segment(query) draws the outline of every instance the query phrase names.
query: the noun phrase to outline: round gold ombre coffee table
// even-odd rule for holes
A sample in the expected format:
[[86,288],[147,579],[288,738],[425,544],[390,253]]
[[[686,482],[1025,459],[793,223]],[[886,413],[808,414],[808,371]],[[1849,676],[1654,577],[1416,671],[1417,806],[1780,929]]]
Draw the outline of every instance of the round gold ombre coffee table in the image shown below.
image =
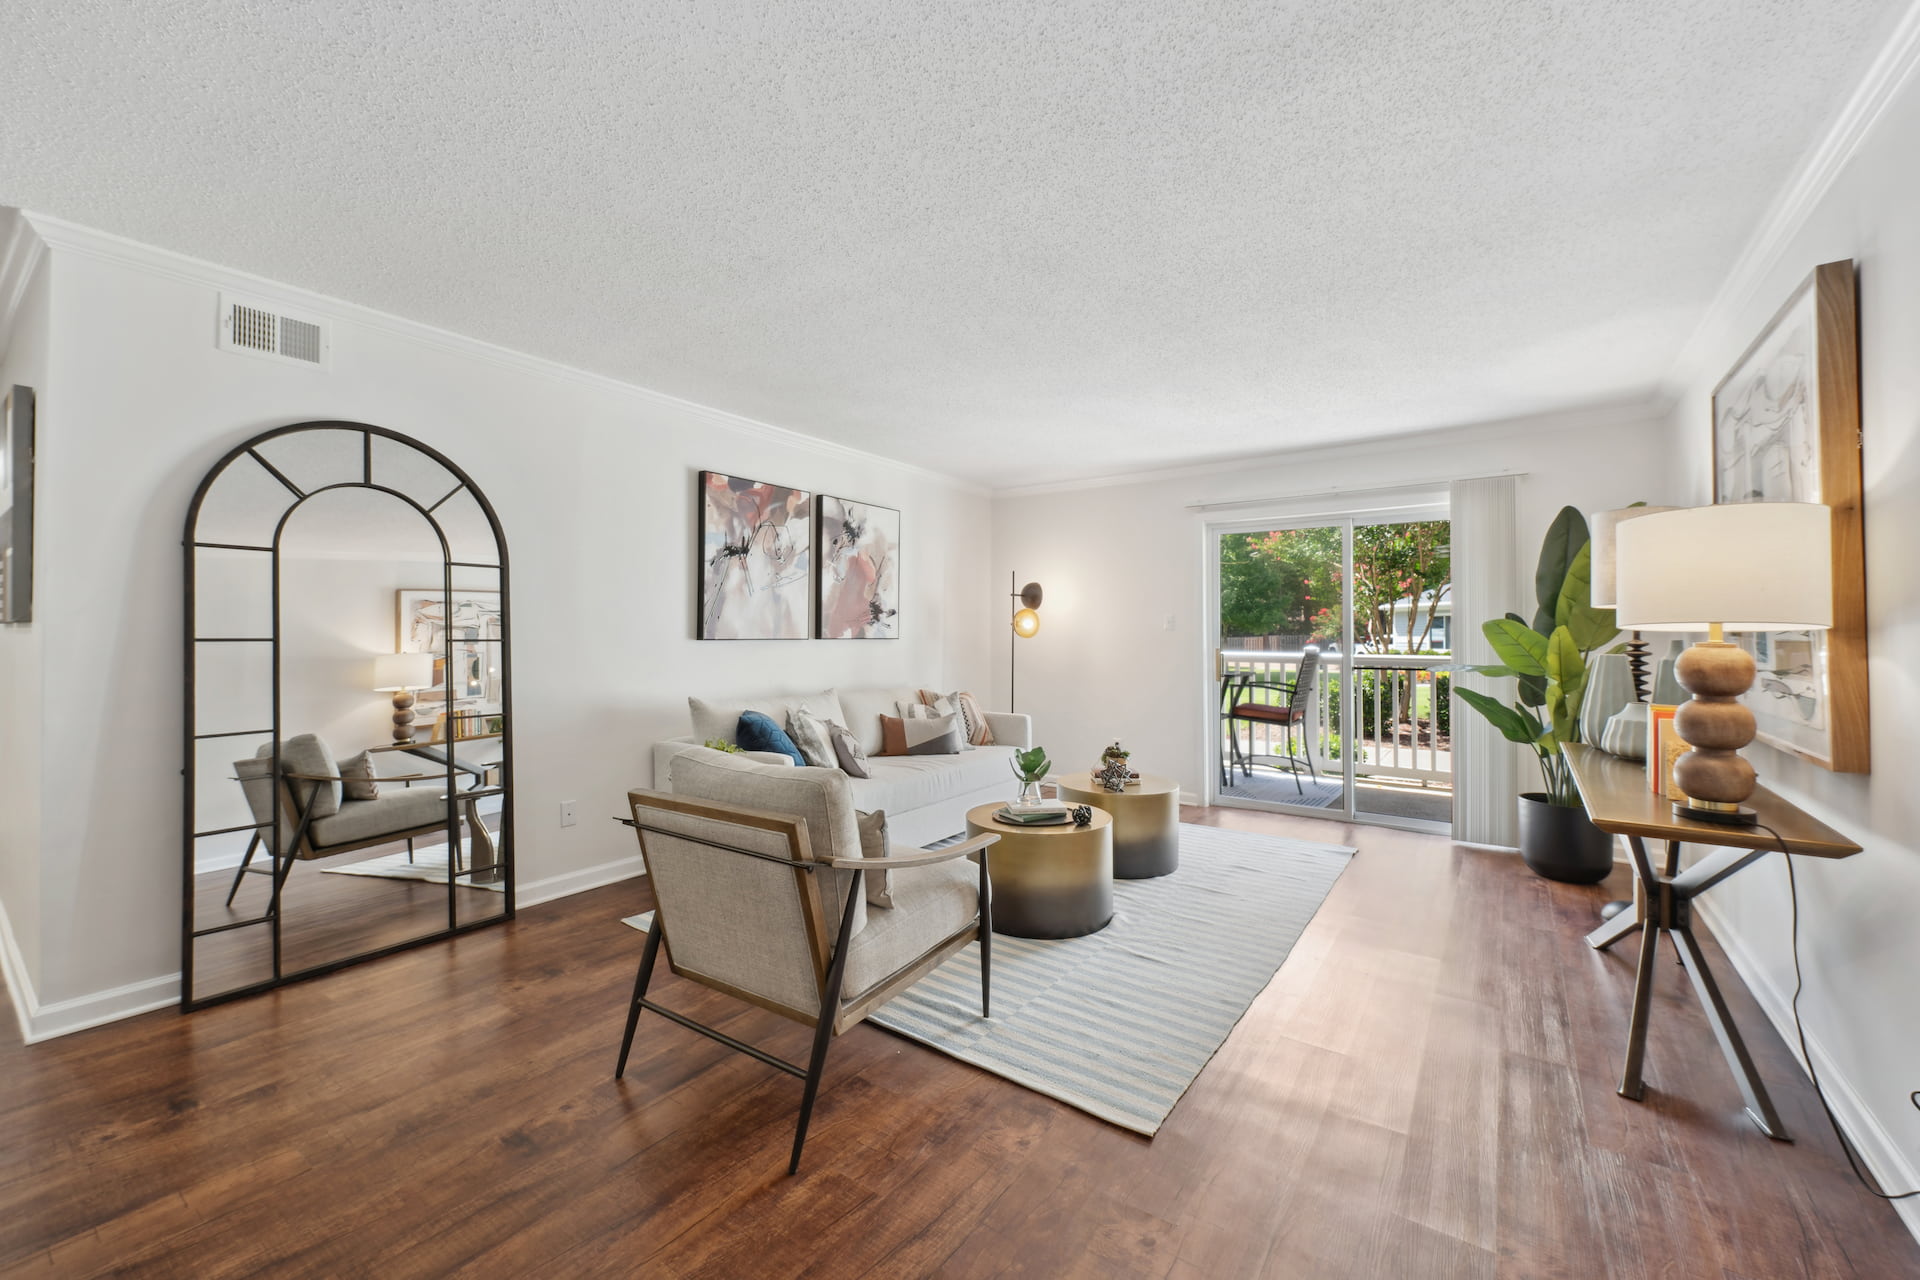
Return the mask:
[[1113,916],[1113,853],[1111,817],[1095,809],[1090,826],[1077,828],[1070,823],[1044,827],[1027,827],[995,821],[993,815],[1005,805],[997,802],[974,807],[967,814],[968,836],[990,833],[1001,837],[988,854],[993,932],[1012,936],[1049,939],[1083,936],[1104,928]]
[[1172,778],[1143,774],[1119,793],[1110,792],[1096,782],[1090,770],[1057,779],[1058,796],[1072,804],[1086,804],[1112,815],[1114,876],[1134,880],[1168,875],[1178,868],[1179,786]]

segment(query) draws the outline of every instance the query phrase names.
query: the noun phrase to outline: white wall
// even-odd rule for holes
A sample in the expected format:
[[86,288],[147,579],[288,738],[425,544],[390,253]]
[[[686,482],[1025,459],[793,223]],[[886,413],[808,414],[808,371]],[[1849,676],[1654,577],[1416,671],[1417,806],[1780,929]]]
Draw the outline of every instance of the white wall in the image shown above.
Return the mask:
[[[1805,990],[1800,1006],[1816,1062],[1855,1134],[1888,1181],[1920,1186],[1920,1117],[1907,1098],[1920,1084],[1920,785],[1920,673],[1920,559],[1920,264],[1920,83],[1909,78],[1803,222],[1792,228],[1747,296],[1711,316],[1694,374],[1668,426],[1689,503],[1710,502],[1711,389],[1799,282],[1820,262],[1851,258],[1858,264],[1872,773],[1838,776],[1756,743],[1748,751],[1763,784],[1796,801],[1865,847],[1865,852],[1843,861],[1798,860]],[[1793,986],[1786,876],[1775,858],[1728,881],[1705,899],[1712,925],[1771,1014],[1784,1023]],[[1920,1233],[1920,1209],[1908,1202],[1907,1221]]]
[[[639,869],[630,834],[610,822],[630,786],[650,784],[649,743],[687,731],[684,696],[888,683],[979,684],[985,675],[987,498],[939,477],[530,359],[47,220],[34,218],[56,262],[51,341],[76,357],[54,371],[58,413],[44,415],[40,595],[41,683],[61,710],[42,725],[38,754],[62,765],[41,781],[38,979],[42,1001],[70,1001],[130,986],[162,1000],[177,966],[181,710],[181,527],[193,487],[226,450],[265,427],[335,417],[390,426],[441,450],[467,470],[497,509],[511,547],[520,879],[524,899],[579,888]],[[903,637],[893,642],[699,642],[693,639],[696,472],[707,467],[892,505],[903,512]],[[331,371],[323,372],[215,350],[217,291],[222,285],[333,318]],[[580,824],[559,828],[559,804],[579,800]]]
[[[42,690],[39,628],[32,623],[0,626],[0,960],[17,992],[29,992],[40,982],[38,897],[39,885]],[[52,264],[42,254],[32,267],[17,255],[9,261],[15,270],[31,273],[18,283],[20,300],[9,325],[0,309],[0,389],[22,384],[35,389],[38,408],[43,420],[49,401]],[[0,308],[14,282],[0,271]],[[13,242],[15,255],[29,253],[25,236]],[[25,1009],[15,1009],[24,1020]]]
[[[1009,570],[1045,588],[1041,633],[1018,643],[1018,709],[1035,715],[1035,734],[1062,772],[1091,766],[1106,743],[1120,737],[1143,770],[1174,776],[1191,796],[1202,795],[1212,706],[1202,673],[1213,670],[1205,611],[1203,530],[1207,522],[1241,518],[1241,511],[1194,512],[1190,506],[1318,494],[1288,503],[1296,510],[1332,513],[1381,501],[1360,491],[1389,486],[1422,485],[1493,472],[1526,473],[1519,486],[1520,599],[1531,599],[1531,573],[1545,529],[1563,504],[1589,511],[1666,498],[1663,424],[1649,413],[1626,411],[1607,415],[1497,424],[1366,445],[1310,451],[1218,469],[1170,474],[1133,483],[1000,497],[995,504],[993,562],[996,603],[1003,618]],[[1010,630],[996,618],[993,630],[996,701],[1004,703]]]

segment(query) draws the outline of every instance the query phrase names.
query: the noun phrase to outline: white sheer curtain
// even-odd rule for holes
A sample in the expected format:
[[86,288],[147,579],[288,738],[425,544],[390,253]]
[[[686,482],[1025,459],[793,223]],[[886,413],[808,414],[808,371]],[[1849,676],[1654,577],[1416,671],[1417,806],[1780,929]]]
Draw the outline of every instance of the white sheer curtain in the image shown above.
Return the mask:
[[[1497,660],[1481,629],[1482,622],[1517,609],[1517,476],[1498,476],[1454,481],[1450,488],[1453,637],[1456,685],[1508,698],[1513,682],[1480,676],[1464,670],[1464,664],[1490,664]],[[1526,749],[1512,743],[1463,702],[1456,700],[1451,717],[1454,795],[1454,838],[1460,841],[1505,846],[1518,845],[1516,755]]]

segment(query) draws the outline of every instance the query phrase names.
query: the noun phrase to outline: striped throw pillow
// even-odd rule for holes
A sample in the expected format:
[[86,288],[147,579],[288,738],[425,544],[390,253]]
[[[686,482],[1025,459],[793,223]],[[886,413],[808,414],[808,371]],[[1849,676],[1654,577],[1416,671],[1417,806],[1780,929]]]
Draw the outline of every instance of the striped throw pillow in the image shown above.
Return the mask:
[[945,695],[922,689],[919,695],[922,703],[934,708],[937,714],[957,714],[961,719],[963,735],[968,744],[974,746],[994,745],[995,741],[991,727],[979,702],[970,692],[958,691]]

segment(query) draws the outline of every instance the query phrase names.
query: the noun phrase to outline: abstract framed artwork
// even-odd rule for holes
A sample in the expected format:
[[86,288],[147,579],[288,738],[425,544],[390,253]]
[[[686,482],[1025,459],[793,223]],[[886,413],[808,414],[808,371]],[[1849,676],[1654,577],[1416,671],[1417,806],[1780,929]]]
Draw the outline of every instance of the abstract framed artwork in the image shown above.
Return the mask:
[[816,634],[822,639],[891,639],[899,637],[900,568],[899,559],[901,516],[897,510],[823,494],[819,499],[820,557]]
[[434,688],[444,691],[449,683],[446,667],[448,640],[452,639],[452,698],[499,706],[501,695],[499,652],[502,629],[501,595],[497,590],[456,588],[449,597],[439,588],[401,589],[396,592],[396,652],[434,654]]
[[1795,291],[1712,393],[1714,502],[1820,502],[1832,508],[1833,628],[1824,632],[1795,631],[1741,637],[1756,659],[1757,680],[1745,699],[1756,718],[1758,739],[1836,772],[1869,772],[1866,615],[1857,308],[1854,263],[1850,260],[1821,264]]
[[809,634],[809,582],[811,574],[814,495],[810,492],[710,471],[699,473],[699,603],[696,635],[702,640],[806,639]]
[[33,588],[34,467],[35,393],[31,388],[15,384],[0,403],[0,623],[30,623]]

